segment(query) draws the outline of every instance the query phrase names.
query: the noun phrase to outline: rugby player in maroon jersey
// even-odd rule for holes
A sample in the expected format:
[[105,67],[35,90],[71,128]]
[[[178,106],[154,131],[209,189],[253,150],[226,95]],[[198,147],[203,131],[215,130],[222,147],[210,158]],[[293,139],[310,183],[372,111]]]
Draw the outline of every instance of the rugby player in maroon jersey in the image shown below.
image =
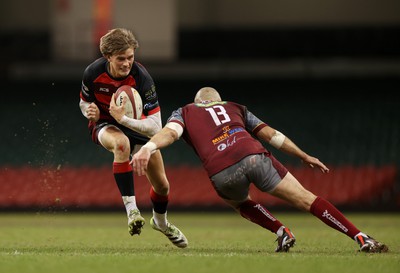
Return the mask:
[[333,205],[323,198],[315,195],[303,187],[297,179],[265,148],[257,138],[288,154],[300,158],[307,166],[319,168],[323,173],[330,172],[328,168],[318,159],[307,154],[282,133],[266,124],[249,111],[245,106],[230,101],[222,101],[220,95],[214,88],[204,87],[197,92],[193,103],[188,104],[173,112],[164,128],[150,139],[133,157],[132,161],[134,170],[138,175],[142,175],[149,171],[149,158],[152,153],[170,145],[181,137],[192,147],[201,160],[214,188],[220,197],[236,210],[245,218],[276,234],[278,243],[275,252],[287,252],[295,243],[296,239],[292,232],[277,219],[263,205],[252,200],[249,195],[249,187],[252,182],[260,191],[265,192],[288,202],[298,209],[309,212],[334,229],[343,233],[358,243],[361,251],[366,252],[388,252],[388,247],[362,232],[353,224]]

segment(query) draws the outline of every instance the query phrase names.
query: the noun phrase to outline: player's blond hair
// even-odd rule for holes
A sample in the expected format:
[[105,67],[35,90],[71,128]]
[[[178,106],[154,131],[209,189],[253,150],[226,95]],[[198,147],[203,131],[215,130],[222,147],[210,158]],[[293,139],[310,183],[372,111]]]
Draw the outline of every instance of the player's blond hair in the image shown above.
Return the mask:
[[194,101],[196,103],[206,102],[215,101],[221,101],[221,98],[217,90],[211,87],[203,87],[197,92]]
[[131,31],[124,28],[115,28],[110,31],[100,38],[100,51],[104,57],[108,57],[125,51],[130,48],[136,49],[140,46],[134,35]]

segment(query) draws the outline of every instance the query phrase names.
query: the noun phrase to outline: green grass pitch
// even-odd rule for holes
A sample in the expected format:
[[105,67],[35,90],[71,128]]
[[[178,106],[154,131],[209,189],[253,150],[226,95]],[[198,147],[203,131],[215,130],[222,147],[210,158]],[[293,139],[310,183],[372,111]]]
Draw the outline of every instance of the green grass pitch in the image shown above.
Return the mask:
[[260,227],[243,219],[235,212],[213,213],[209,212],[179,213],[169,210],[169,220],[180,228],[189,239],[189,247],[185,249],[176,248],[160,233],[151,229],[149,224],[150,214],[143,214],[147,222],[141,235],[132,237],[128,235],[126,214],[122,211],[118,213],[37,213],[30,212],[13,214],[9,213],[0,213],[0,272],[8,273],[37,272],[43,273],[86,272],[106,273],[143,272],[177,273],[218,272],[222,273],[229,272],[266,272],[307,273],[311,272],[338,273],[350,272],[370,273],[400,272],[400,214],[378,213],[346,213],[347,217],[360,228],[377,239],[388,244],[390,253],[374,254],[359,253],[357,244],[344,235],[328,227],[308,213],[274,213],[278,218],[292,230],[297,239],[296,245],[287,253],[274,253],[276,235]]

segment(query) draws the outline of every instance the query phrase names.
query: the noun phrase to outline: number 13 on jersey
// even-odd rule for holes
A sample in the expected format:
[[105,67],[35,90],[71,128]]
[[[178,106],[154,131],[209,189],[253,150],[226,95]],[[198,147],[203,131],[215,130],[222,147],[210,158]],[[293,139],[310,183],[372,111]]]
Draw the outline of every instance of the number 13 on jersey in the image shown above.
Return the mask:
[[215,123],[218,126],[231,120],[224,107],[220,105],[215,105],[215,106],[207,108],[204,109],[209,112]]

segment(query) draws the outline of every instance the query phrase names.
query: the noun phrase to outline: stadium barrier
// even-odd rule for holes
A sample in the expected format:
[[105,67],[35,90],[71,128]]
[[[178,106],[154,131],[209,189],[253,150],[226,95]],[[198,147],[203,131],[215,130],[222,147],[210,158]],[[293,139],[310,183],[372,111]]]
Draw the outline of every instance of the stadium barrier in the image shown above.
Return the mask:
[[[114,181],[111,166],[96,167],[69,167],[47,168],[17,167],[3,167],[0,171],[0,209],[4,210],[25,209],[69,209],[74,210],[97,209],[114,209],[123,207],[120,195]],[[400,207],[400,196],[397,190],[398,169],[394,166],[384,166],[380,167],[370,166],[354,167],[345,166],[331,169],[331,173],[323,174],[316,170],[307,168],[289,168],[305,187],[316,194],[328,199],[337,206],[354,208],[371,209],[384,206],[388,209],[397,211]],[[170,206],[185,209],[197,208],[210,209],[226,207],[225,203],[217,196],[204,170],[200,167],[186,166],[178,166],[176,167],[167,167],[167,175],[171,183],[170,200]],[[135,176],[135,189],[137,201],[140,208],[151,208],[149,193],[150,185],[146,178]],[[268,207],[289,207],[287,203],[265,193],[261,193],[252,186],[250,190],[253,199],[260,202]]]

